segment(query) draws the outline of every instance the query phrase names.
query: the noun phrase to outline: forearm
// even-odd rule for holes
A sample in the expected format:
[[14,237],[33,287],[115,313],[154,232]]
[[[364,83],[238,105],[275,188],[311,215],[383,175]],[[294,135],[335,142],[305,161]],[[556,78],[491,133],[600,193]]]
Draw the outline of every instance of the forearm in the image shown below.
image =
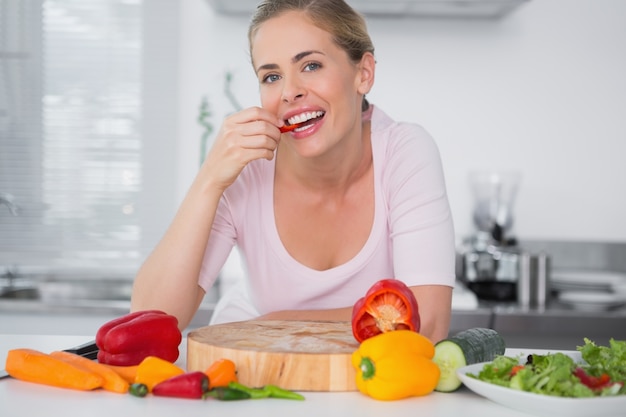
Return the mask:
[[[410,287],[416,297],[419,308],[421,322],[420,333],[427,337],[434,343],[435,343],[447,337],[450,323],[451,313],[451,306],[452,288],[447,286],[439,285],[432,285],[430,286],[418,286]],[[291,320],[314,321],[351,321],[352,317],[352,306],[343,308],[318,310],[285,310],[268,313],[257,318],[259,320]]]
[[200,178],[196,178],[170,226],[161,240],[139,270],[135,279],[131,301],[131,310],[160,309],[176,316],[181,328],[187,327],[205,293],[198,285],[198,278],[207,243],[221,194],[219,190],[205,185]]
[[427,285],[423,286],[416,286],[410,287],[414,294],[418,303],[421,323],[420,328],[420,333],[427,337],[434,343],[435,343],[447,337],[450,325],[451,313],[452,287],[441,285]]

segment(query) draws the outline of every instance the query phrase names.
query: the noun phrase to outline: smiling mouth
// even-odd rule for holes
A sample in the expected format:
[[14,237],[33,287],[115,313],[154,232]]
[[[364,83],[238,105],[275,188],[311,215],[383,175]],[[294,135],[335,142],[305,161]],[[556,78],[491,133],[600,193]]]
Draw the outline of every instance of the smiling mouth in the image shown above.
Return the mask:
[[280,129],[282,133],[297,130],[308,127],[316,121],[322,118],[326,113],[322,111],[316,111],[314,112],[307,112],[291,117],[285,121],[287,123],[282,127]]

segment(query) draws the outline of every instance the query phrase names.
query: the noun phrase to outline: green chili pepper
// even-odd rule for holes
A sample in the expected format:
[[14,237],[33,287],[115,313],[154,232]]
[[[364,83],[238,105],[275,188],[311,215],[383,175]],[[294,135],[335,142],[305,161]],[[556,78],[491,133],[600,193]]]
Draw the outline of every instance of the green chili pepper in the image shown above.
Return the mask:
[[298,400],[304,400],[305,398],[301,394],[269,384],[259,388],[251,388],[237,382],[230,382],[228,386],[230,388],[240,390],[249,394],[251,399],[270,398],[274,398]]
[[134,396],[140,397],[144,397],[148,394],[149,390],[146,384],[140,383],[134,383],[129,386],[129,393]]
[[277,398],[297,400],[305,400],[304,396],[296,392],[289,390],[281,388],[275,385],[267,385],[263,387],[264,390],[269,391],[270,395],[269,396],[273,398]]
[[212,397],[224,401],[229,401],[249,399],[252,397],[249,393],[239,389],[228,387],[221,386],[212,388],[211,390],[204,394],[204,397]]

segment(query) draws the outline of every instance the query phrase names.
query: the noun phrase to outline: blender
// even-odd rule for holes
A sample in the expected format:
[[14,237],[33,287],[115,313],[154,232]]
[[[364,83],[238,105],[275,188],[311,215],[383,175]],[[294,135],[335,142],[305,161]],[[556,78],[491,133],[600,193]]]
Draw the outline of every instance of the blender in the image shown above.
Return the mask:
[[460,269],[457,273],[468,288],[476,294],[479,299],[499,301],[513,301],[517,299],[517,284],[519,279],[522,254],[512,230],[514,220],[513,207],[522,175],[517,172],[473,172],[468,176],[474,200],[473,214],[472,218],[476,229],[474,235],[465,240],[461,253]]

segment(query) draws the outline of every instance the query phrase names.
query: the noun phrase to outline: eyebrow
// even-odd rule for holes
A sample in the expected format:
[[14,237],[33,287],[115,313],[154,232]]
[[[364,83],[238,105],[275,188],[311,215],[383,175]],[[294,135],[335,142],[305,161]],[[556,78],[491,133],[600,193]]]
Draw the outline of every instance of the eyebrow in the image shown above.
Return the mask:
[[[310,50],[308,51],[304,51],[299,53],[294,56],[291,60],[292,63],[296,63],[300,61],[309,55],[317,53],[322,54],[322,52],[315,50]],[[260,66],[256,69],[256,73],[258,73],[262,70],[275,70],[279,68],[280,67],[276,64],[265,64]]]

